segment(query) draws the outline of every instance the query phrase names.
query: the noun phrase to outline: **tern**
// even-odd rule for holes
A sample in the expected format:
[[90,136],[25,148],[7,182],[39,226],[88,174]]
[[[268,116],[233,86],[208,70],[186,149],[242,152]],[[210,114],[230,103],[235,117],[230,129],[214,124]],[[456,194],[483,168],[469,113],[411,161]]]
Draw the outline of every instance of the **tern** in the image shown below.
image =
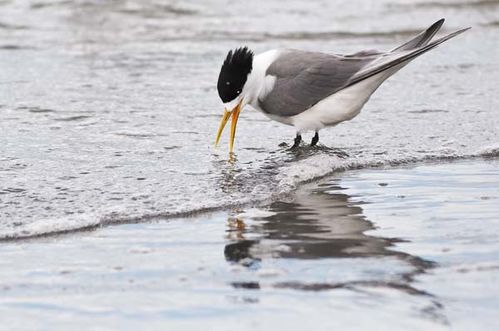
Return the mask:
[[310,144],[315,146],[319,140],[319,130],[350,120],[359,114],[365,104],[380,85],[391,76],[417,57],[469,29],[465,28],[431,41],[444,23],[444,19],[440,19],[428,28],[405,43],[388,52],[381,52],[373,50],[366,50],[347,55],[331,54],[291,49],[275,49],[256,55],[247,47],[242,47],[229,51],[220,70],[217,86],[218,93],[224,105],[224,111],[214,144],[217,146],[226,123],[232,117],[230,133],[229,150],[233,154],[234,141],[239,114],[246,105],[250,105],[271,119],[287,125],[295,126],[296,135],[292,149],[298,147],[302,139],[302,133],[309,131],[316,132]]

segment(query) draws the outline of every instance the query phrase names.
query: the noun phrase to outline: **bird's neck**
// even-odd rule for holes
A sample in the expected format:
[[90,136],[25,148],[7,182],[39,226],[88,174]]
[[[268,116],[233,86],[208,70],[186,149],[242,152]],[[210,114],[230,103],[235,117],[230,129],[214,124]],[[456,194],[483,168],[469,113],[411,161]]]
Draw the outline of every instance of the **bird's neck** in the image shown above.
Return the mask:
[[258,100],[262,100],[265,96],[272,88],[276,78],[272,76],[267,76],[267,69],[275,60],[279,56],[280,52],[279,50],[272,50],[256,55],[253,60],[253,68],[248,77],[245,87],[246,91],[245,95],[247,96],[249,104],[258,109]]

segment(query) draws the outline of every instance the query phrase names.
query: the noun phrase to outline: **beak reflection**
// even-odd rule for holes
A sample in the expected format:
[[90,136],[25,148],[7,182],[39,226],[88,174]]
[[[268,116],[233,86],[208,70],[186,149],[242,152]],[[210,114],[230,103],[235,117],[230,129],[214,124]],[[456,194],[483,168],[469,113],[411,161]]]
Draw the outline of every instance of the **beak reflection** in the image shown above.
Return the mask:
[[227,111],[227,109],[224,110],[224,113],[222,118],[220,124],[217,134],[215,144],[217,147],[222,133],[229,119],[229,117],[232,117],[231,122],[231,127],[229,145],[229,150],[231,154],[233,152],[233,148],[236,130],[237,123],[241,109],[241,102],[239,102],[239,104],[231,111]]

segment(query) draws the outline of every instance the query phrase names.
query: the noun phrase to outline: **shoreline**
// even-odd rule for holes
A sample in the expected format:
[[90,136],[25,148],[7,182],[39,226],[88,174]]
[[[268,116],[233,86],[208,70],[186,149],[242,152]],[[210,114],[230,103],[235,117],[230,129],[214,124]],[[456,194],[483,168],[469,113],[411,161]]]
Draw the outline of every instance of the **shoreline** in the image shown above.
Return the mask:
[[92,231],[111,226],[117,226],[127,224],[136,224],[194,217],[209,213],[220,212],[227,212],[231,209],[238,208],[264,208],[281,199],[285,199],[289,198],[299,190],[302,186],[318,182],[325,178],[341,173],[349,171],[376,169],[389,169],[409,167],[415,167],[422,164],[427,165],[434,165],[464,161],[481,160],[493,160],[499,158],[499,147],[492,145],[492,146],[483,148],[479,154],[454,156],[425,157],[421,159],[400,162],[396,161],[388,161],[382,164],[370,164],[354,167],[344,167],[335,169],[325,174],[305,180],[296,182],[295,186],[291,189],[283,194],[274,194],[270,197],[259,201],[255,200],[241,203],[229,204],[222,206],[209,207],[185,212],[173,213],[162,213],[134,218],[127,219],[105,220],[110,216],[103,216],[104,220],[95,220],[95,224],[91,224],[73,229],[49,232],[25,236],[6,236],[0,237],[0,243],[33,240],[41,238],[69,235],[73,233]]

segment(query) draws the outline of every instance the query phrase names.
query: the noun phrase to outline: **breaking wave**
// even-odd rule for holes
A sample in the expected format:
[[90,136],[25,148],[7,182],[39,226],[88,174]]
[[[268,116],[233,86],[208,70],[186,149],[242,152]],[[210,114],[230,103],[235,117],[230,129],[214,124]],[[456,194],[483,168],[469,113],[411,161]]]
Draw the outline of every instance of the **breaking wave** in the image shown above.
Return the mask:
[[[443,153],[439,155],[428,155],[420,157],[406,156],[393,158],[375,157],[367,158],[355,156],[347,156],[344,151],[326,148],[312,149],[303,148],[296,153],[281,151],[278,157],[271,158],[261,164],[259,168],[245,172],[237,170],[237,163],[226,163],[226,170],[230,168],[238,173],[239,188],[237,193],[229,194],[227,199],[220,198],[200,200],[178,206],[173,209],[155,212],[144,209],[131,211],[125,206],[118,205],[101,213],[86,213],[64,217],[40,219],[33,222],[6,229],[0,229],[0,240],[12,240],[85,230],[108,225],[150,221],[154,219],[183,217],[199,213],[230,208],[237,206],[261,206],[290,195],[301,184],[311,182],[340,171],[373,167],[408,165],[412,163],[433,160],[451,160],[478,157],[499,157],[499,143],[486,146],[471,154],[455,154]],[[231,179],[224,177],[221,181],[227,181],[228,186]]]

